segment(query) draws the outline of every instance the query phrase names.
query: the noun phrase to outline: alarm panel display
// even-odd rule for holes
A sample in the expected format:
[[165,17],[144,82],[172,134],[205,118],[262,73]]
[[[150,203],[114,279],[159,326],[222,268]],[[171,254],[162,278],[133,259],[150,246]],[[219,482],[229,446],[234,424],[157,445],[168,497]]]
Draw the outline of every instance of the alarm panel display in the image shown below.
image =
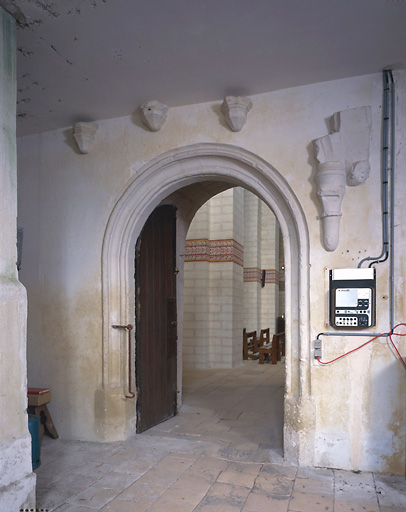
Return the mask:
[[330,270],[330,322],[332,326],[338,329],[346,328],[355,329],[361,329],[370,327],[375,325],[375,296],[376,286],[375,269],[369,268],[365,269],[338,269]]

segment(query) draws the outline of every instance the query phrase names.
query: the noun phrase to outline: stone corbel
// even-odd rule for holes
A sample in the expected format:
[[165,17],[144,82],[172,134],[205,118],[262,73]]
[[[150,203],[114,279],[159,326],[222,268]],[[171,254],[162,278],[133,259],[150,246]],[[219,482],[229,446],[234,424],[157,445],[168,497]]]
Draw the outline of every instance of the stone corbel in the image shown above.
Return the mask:
[[313,141],[317,163],[317,169],[315,179],[317,187],[317,194],[322,206],[321,216],[323,237],[323,245],[327,251],[333,251],[337,248],[339,241],[339,230],[342,213],[341,208],[346,186],[356,186],[368,180],[370,170],[369,159],[369,147],[371,124],[371,107],[359,107],[334,114],[331,119],[331,134]]
[[346,173],[344,164],[339,161],[331,161],[319,164],[317,174],[315,178],[317,186],[317,194],[322,206],[322,211],[321,215],[323,236],[323,245],[327,251],[333,251],[337,248],[339,240],[339,230],[342,213],[341,208],[346,186]]
[[241,131],[244,126],[246,122],[248,112],[252,109],[252,103],[250,99],[245,97],[239,96],[226,96],[221,106],[221,111],[225,118],[227,124],[233,132],[237,132]]
[[153,100],[145,103],[140,106],[141,117],[144,123],[152,132],[156,132],[160,130],[163,126],[167,119],[168,107],[158,101]]
[[77,122],[73,127],[73,135],[75,139],[79,149],[82,154],[88,154],[90,151],[94,144],[98,126],[94,123],[82,122]]

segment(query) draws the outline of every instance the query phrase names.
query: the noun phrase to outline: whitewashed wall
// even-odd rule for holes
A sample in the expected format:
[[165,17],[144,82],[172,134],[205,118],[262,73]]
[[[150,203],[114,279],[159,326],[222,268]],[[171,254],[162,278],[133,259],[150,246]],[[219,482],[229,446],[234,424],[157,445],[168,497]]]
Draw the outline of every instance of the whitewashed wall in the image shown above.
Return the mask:
[[[70,128],[19,139],[19,223],[24,229],[23,265],[21,279],[28,289],[29,308],[28,331],[28,375],[30,386],[51,386],[53,393],[51,411],[61,437],[98,440],[115,438],[114,429],[125,420],[130,433],[132,406],[118,402],[107,421],[99,398],[102,382],[101,250],[106,225],[116,202],[146,162],[169,150],[195,143],[208,142],[235,145],[256,154],[280,172],[296,194],[307,220],[310,240],[310,315],[308,322],[312,339],[326,328],[325,296],[326,292],[325,268],[355,267],[362,256],[379,253],[381,241],[380,188],[380,164],[382,77],[378,74],[252,96],[253,108],[242,132],[234,133],[227,128],[220,113],[221,97],[217,102],[171,109],[165,127],[158,133],[149,133],[135,116],[98,122],[97,140],[91,155],[80,155],[75,146]],[[316,408],[302,424],[290,425],[302,436],[315,436],[311,455],[314,465],[402,473],[405,467],[405,372],[383,338],[333,366],[321,367],[311,361],[309,365],[311,394]],[[347,190],[344,200],[339,244],[336,252],[326,253],[320,242],[320,211],[314,183],[315,165],[311,141],[328,133],[327,119],[335,112],[365,105],[372,107],[371,176],[365,184]],[[396,253],[396,322],[405,321],[405,209],[403,203],[406,191],[405,164],[406,74],[395,72],[398,103],[397,112]],[[388,331],[388,262],[378,267],[377,331]],[[358,345],[362,339],[339,337],[323,341],[324,357],[330,358]],[[406,348],[403,339],[399,347],[405,356]]]

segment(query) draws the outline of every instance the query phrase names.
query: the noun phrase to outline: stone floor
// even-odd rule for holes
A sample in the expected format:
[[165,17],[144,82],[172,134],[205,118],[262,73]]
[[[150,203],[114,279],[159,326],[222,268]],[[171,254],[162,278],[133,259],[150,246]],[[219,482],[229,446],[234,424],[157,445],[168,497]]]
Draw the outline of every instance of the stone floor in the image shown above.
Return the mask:
[[246,361],[242,368],[234,370],[203,370],[184,373],[184,404],[179,415],[125,442],[107,444],[54,440],[44,437],[41,452],[41,465],[37,470],[37,509],[61,512],[241,512],[322,512],[406,512],[406,478],[368,473],[355,473],[350,471],[291,467],[281,457],[284,365],[260,365],[255,361]]

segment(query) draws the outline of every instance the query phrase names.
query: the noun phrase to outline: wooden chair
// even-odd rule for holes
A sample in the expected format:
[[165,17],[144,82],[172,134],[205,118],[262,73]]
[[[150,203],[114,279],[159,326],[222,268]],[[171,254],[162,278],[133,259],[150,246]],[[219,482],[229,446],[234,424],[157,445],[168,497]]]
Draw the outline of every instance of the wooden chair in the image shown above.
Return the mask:
[[278,333],[273,335],[272,342],[264,345],[258,348],[259,356],[259,364],[264,364],[265,360],[269,360],[270,356],[272,364],[277,364],[277,361],[281,361],[282,351],[282,342],[284,339],[284,333]]
[[258,347],[262,346],[269,343],[270,341],[270,329],[268,328],[264,329],[263,328],[260,332],[260,335]]
[[258,343],[256,331],[247,332],[245,328],[243,330],[243,360],[254,359],[258,359]]

